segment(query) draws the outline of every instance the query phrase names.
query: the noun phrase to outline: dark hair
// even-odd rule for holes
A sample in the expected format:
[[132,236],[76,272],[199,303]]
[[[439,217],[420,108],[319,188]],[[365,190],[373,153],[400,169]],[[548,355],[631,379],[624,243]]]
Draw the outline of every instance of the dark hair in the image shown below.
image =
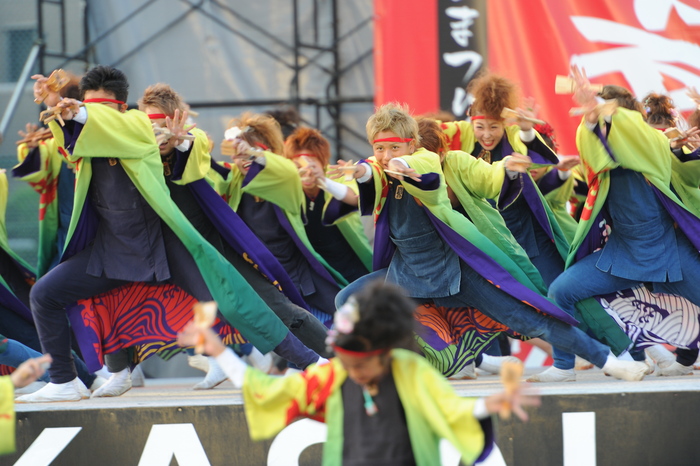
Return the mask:
[[80,82],[80,98],[83,99],[87,90],[92,91],[103,90],[114,94],[116,100],[126,102],[128,97],[128,90],[129,86],[127,78],[125,74],[119,70],[109,66],[102,65],[98,65],[87,72]]
[[297,109],[291,106],[286,106],[266,111],[265,114],[270,116],[276,120],[280,125],[284,139],[288,138],[297,128],[301,122],[301,116],[297,110]]
[[599,95],[602,99],[609,100],[615,99],[620,107],[640,112],[646,120],[646,113],[642,104],[636,100],[635,96],[630,91],[623,87],[615,85],[605,85]]
[[675,112],[673,100],[669,96],[653,93],[651,93],[644,98],[644,105],[647,117],[647,123],[651,125],[660,126],[667,128],[676,126],[674,112]]
[[335,345],[347,350],[363,352],[400,347],[410,348],[412,342],[415,325],[414,313],[416,308],[416,303],[406,296],[405,291],[396,285],[386,284],[381,280],[369,284],[358,293],[353,296],[357,304],[359,312],[359,320],[354,325],[353,331],[348,334],[339,333],[335,341]]

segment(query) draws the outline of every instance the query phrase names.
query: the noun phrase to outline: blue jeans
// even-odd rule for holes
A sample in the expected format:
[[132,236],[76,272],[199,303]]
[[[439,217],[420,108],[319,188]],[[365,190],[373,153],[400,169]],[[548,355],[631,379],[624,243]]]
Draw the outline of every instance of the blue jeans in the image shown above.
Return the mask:
[[[0,353],[0,364],[16,368],[24,362],[29,359],[40,357],[42,354],[21,343],[11,339],[7,339],[7,345],[4,351]],[[45,372],[43,376],[39,380],[49,383],[49,379],[48,372]]]
[[340,308],[347,300],[351,295],[358,292],[368,284],[376,280],[385,280],[389,268],[384,268],[370,273],[364,276],[359,278],[342,289],[337,294],[335,298],[335,305],[336,309]]
[[559,350],[580,355],[600,368],[604,365],[610,352],[608,347],[590,337],[579,329],[552,317],[540,313],[530,306],[513,297],[491,284],[464,262],[460,261],[462,277],[460,292],[456,295],[446,298],[440,298],[433,300],[437,306],[460,307],[468,306],[478,309],[487,316],[507,326],[514,331],[526,336],[542,338]]
[[[574,315],[576,303],[584,299],[599,295],[626,289],[639,285],[639,281],[614,276],[609,273],[599,270],[596,265],[603,250],[599,250],[577,262],[558,277],[549,287],[549,297],[555,301],[560,308],[570,314]],[[697,305],[700,305],[700,288],[696,283],[696,278],[700,276],[700,261],[698,253],[684,234],[676,229],[676,236],[680,260],[681,269],[684,279],[676,282],[653,283],[653,291],[675,294],[684,297]],[[573,355],[560,352],[554,349],[554,366],[560,369],[570,369],[574,367],[575,359]]]

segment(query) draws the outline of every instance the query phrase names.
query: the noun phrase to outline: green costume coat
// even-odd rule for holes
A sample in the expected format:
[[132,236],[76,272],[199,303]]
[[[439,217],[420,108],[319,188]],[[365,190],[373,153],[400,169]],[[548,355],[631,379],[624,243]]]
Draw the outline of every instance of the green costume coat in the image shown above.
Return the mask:
[[286,327],[231,265],[192,226],[170,198],[163,174],[163,165],[150,121],[145,113],[135,110],[122,113],[100,104],[85,104],[88,111],[88,118],[70,154],[64,149],[64,134],[57,122],[51,122],[50,126],[61,152],[67,160],[76,164],[76,190],[66,249],[70,246],[79,222],[84,215],[83,210],[92,174],[91,158],[103,157],[117,159],[136,187],[153,209],[178,237],[193,257],[222,315],[263,353],[271,351],[284,339],[288,332]]

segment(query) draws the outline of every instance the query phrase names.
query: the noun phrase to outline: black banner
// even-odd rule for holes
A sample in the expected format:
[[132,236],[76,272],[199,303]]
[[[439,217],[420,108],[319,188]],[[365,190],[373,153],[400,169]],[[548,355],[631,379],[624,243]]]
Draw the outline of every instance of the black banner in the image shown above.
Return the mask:
[[487,50],[486,0],[438,0],[439,62],[440,108],[452,112],[459,119],[463,119],[466,110],[471,103],[466,93],[465,87],[478,71],[486,66]]

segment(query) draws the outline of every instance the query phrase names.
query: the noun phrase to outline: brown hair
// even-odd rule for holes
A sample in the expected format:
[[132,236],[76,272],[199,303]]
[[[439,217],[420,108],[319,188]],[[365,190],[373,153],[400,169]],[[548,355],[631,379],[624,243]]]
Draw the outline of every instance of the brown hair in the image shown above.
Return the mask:
[[671,98],[665,95],[650,93],[643,100],[647,118],[647,122],[651,125],[667,128],[676,126],[674,104]]
[[161,83],[157,83],[146,88],[143,95],[138,101],[139,110],[143,110],[148,106],[159,108],[165,115],[173,117],[175,110],[182,112],[187,109],[180,95],[167,84]]
[[283,137],[279,123],[273,118],[268,115],[256,114],[247,112],[232,120],[227,124],[227,129],[235,126],[240,128],[242,132],[240,137],[253,146],[259,144],[266,145],[271,152],[281,155],[284,154],[284,146]]
[[329,164],[331,155],[330,150],[330,145],[326,138],[316,129],[305,127],[300,127],[289,136],[285,142],[284,147],[284,154],[288,159],[293,159],[296,154],[300,152],[306,152],[318,158],[324,168]]
[[646,114],[643,105],[637,101],[634,95],[630,91],[623,87],[615,85],[605,85],[599,95],[602,99],[609,100],[615,99],[620,107],[640,112],[646,120]]
[[467,89],[474,97],[474,102],[470,110],[470,116],[482,115],[494,119],[501,119],[500,115],[503,109],[507,107],[513,109],[517,107],[519,99],[518,93],[518,89],[515,83],[504,77],[490,73],[486,73],[475,79],[470,82]]
[[423,117],[418,117],[417,120],[421,142],[420,140],[421,146],[431,152],[438,154],[442,154],[448,151],[448,147],[447,138],[440,126],[434,119]]

